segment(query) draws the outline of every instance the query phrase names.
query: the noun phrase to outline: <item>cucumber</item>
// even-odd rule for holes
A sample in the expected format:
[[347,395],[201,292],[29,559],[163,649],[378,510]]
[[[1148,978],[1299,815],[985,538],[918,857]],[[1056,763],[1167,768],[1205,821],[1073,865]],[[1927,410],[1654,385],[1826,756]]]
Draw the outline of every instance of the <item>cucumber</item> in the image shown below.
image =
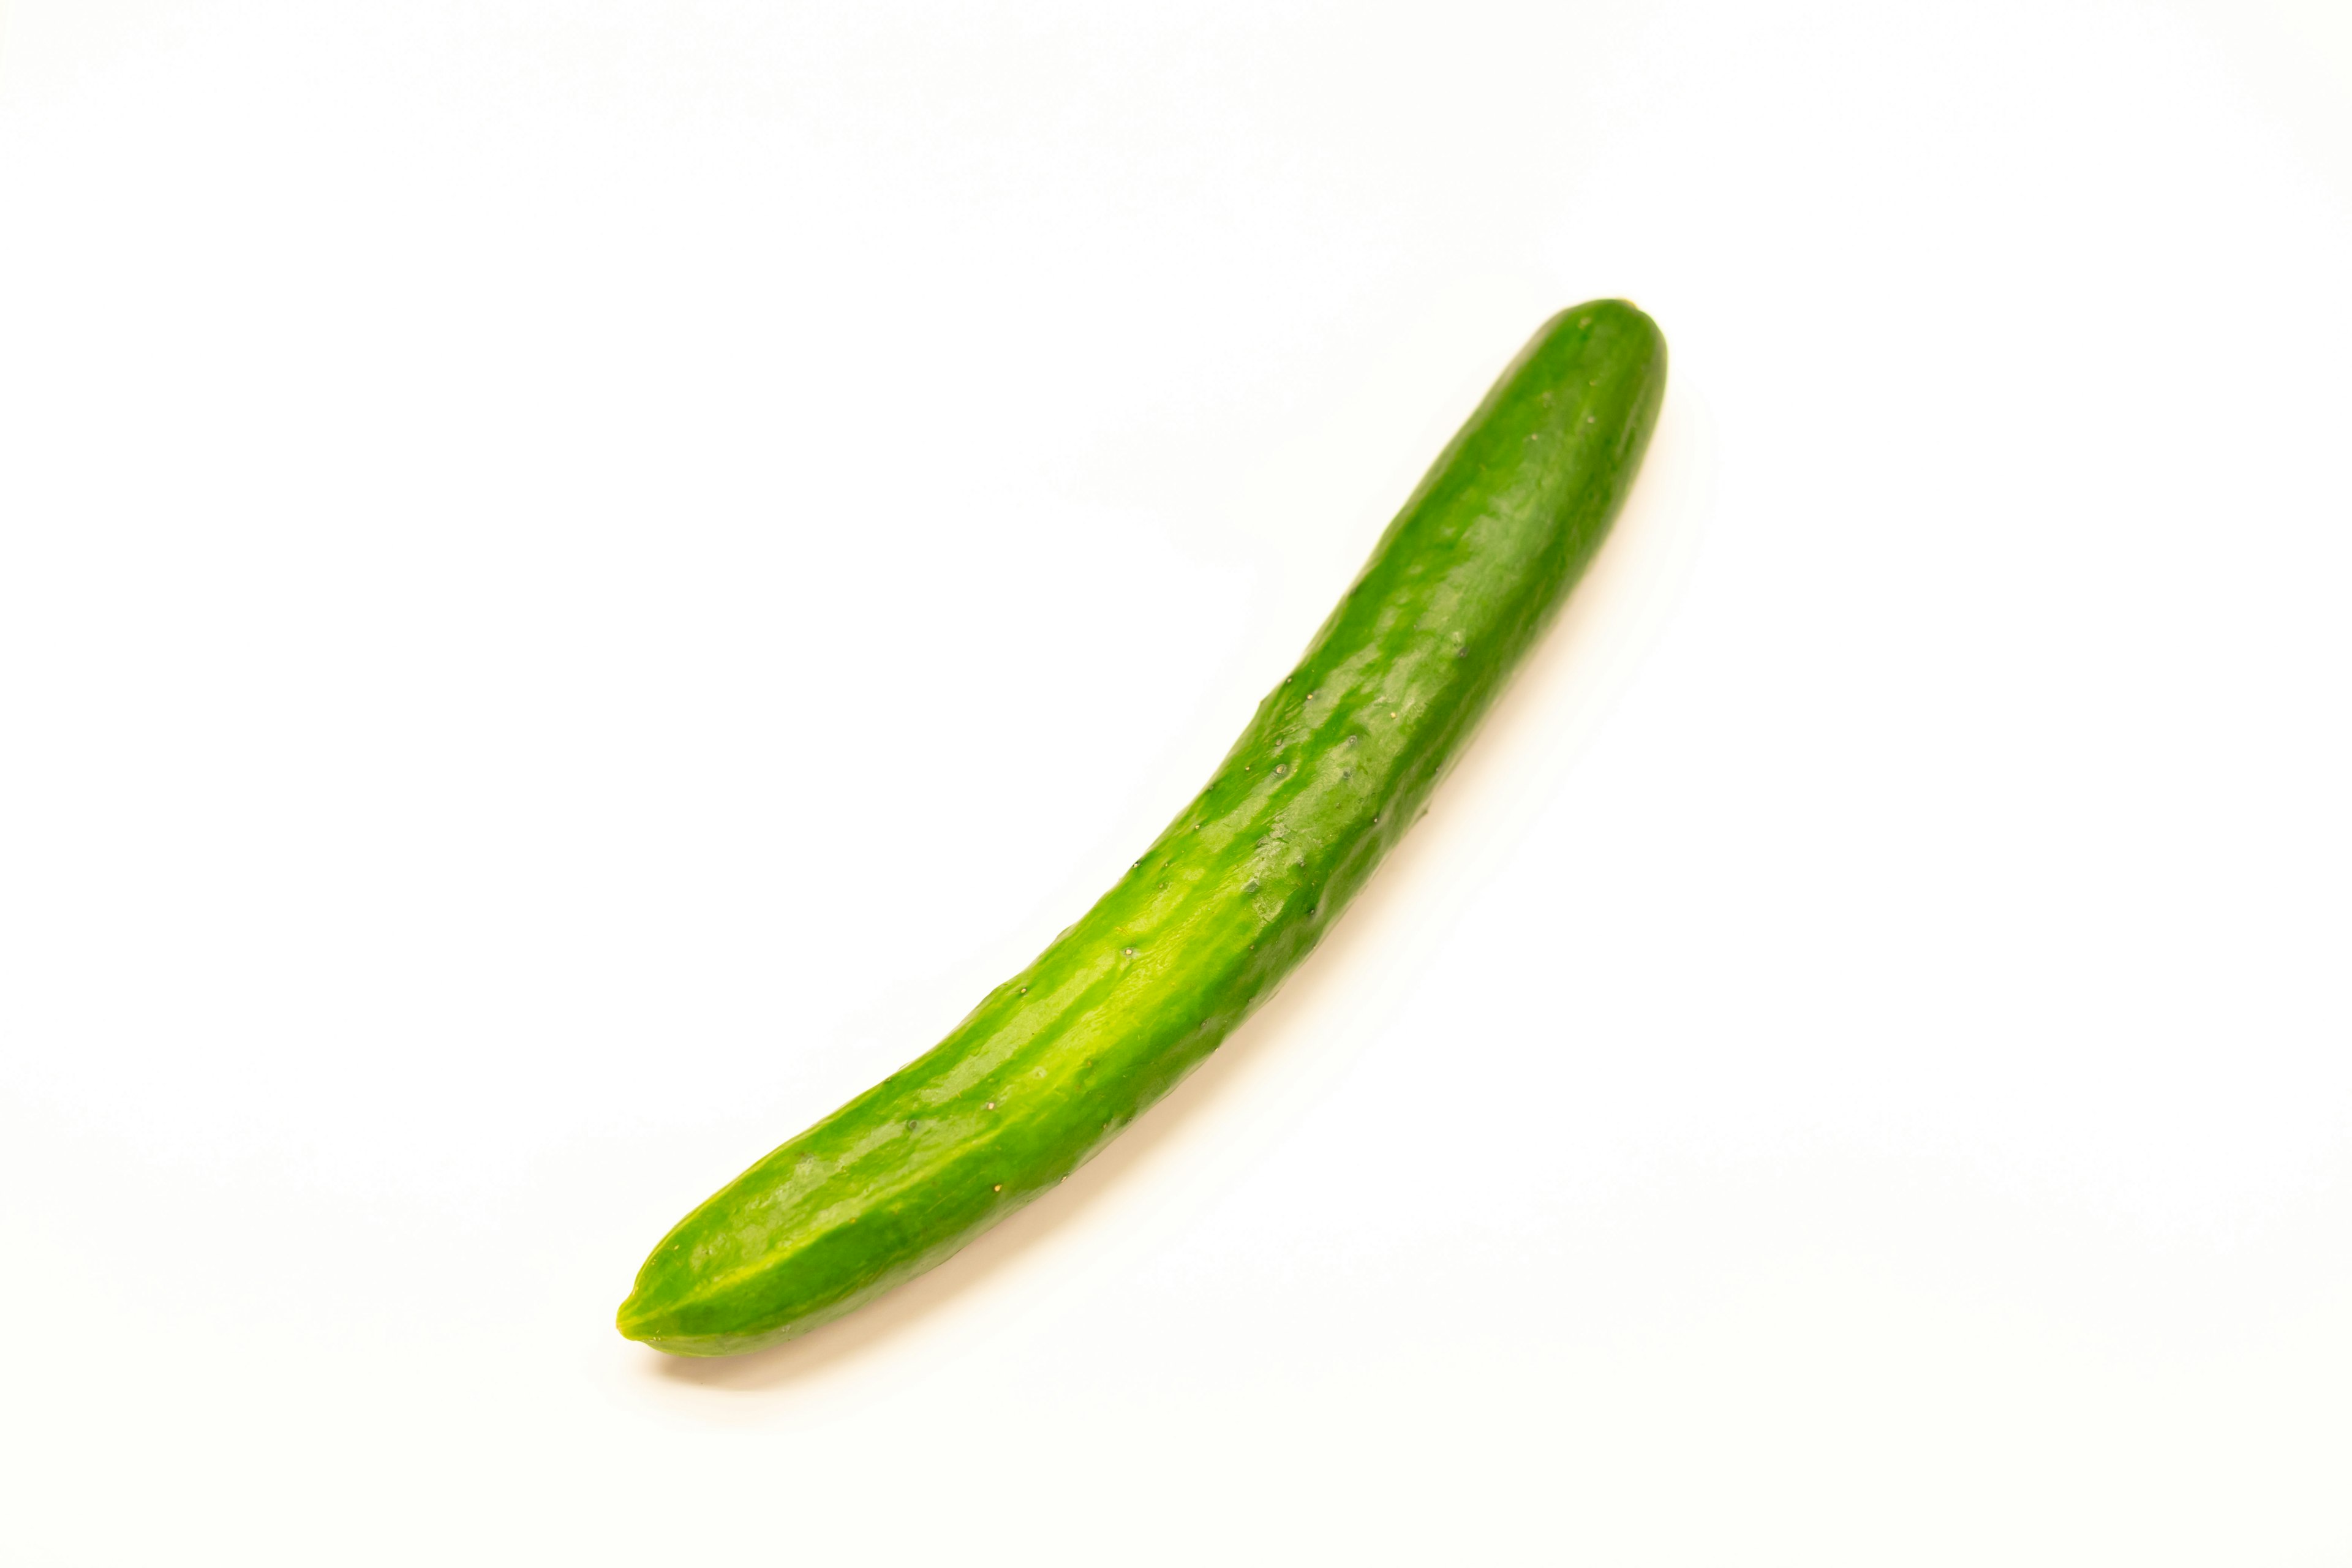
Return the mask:
[[1413,820],[1508,676],[1556,613],[1617,514],[1646,447],[1664,388],[1666,349],[1654,323],[1629,303],[1608,300],[1562,311],[1537,333],[1428,472],[1292,673],[1265,699],[1213,780],[1110,891],[1025,970],[995,990],[940,1045],[763,1158],[680,1222],[652,1252],[617,1316],[622,1334],[675,1354],[713,1357],[757,1349],[803,1333],[936,1264],[1069,1174],[1180,1081],[1268,997],[1313,947]]

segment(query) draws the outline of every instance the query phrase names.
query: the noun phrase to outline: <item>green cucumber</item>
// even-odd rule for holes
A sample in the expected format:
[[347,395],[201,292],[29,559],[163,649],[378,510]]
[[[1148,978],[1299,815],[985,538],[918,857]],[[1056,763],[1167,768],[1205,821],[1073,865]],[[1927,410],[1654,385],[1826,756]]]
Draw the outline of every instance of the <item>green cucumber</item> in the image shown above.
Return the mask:
[[799,1335],[938,1263],[1070,1173],[1198,1066],[1304,959],[1412,821],[1516,666],[1554,616],[1606,533],[1635,476],[1663,396],[1667,355],[1657,327],[1633,305],[1610,300],[1562,311],[1538,332],[1432,468],[1291,674],[1265,700],[1213,779],[1108,894],[929,1052],[769,1154],[681,1221],[653,1251],[617,1317],[621,1333],[668,1352],[703,1357],[750,1351]]

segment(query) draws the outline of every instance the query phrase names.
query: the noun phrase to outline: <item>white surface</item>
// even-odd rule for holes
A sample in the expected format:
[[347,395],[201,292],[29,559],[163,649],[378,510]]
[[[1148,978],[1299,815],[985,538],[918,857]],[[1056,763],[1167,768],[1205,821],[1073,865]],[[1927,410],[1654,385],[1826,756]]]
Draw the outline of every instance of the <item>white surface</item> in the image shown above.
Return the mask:
[[[8,0],[0,69],[0,1557],[21,1563],[2341,1563],[2352,1557],[2352,35],[2340,7],[2094,5],[1140,5]],[[1482,386],[1550,308],[1602,292],[1635,297],[1670,336],[1675,377],[1650,473],[1590,585],[1417,834],[1290,991],[1117,1151],[933,1277],[793,1348],[730,1364],[670,1364],[614,1336],[609,1314],[662,1228],[758,1153],[925,1046],[1077,912],[1202,780]]]

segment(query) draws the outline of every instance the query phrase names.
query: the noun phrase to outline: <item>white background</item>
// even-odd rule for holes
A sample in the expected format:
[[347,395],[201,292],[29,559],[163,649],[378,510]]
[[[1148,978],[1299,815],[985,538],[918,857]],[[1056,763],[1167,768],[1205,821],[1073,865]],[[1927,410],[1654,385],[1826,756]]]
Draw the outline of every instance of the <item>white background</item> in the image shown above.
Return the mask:
[[[2322,1563],[2352,1557],[2352,14],[2335,5],[2088,4],[904,5],[866,0],[6,0],[0,64],[0,1556],[19,1563]],[[609,1316],[660,1232],[751,1158],[925,1047],[1088,902],[1200,783],[1483,385],[1549,310],[1601,293],[1635,298],[1670,337],[1675,378],[1648,474],[1589,584],[1414,837],[1286,994],[1110,1154],[930,1278],[793,1347],[727,1363],[671,1363],[614,1335]]]

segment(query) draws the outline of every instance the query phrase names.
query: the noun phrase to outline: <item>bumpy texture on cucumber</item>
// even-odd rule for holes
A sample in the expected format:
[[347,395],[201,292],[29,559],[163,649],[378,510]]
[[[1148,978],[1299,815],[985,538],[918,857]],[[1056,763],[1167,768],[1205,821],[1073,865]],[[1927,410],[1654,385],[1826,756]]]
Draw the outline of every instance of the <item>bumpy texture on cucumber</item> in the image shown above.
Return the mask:
[[1212,782],[1114,888],[1029,967],[992,993],[941,1044],[760,1161],[684,1219],[650,1255],[618,1315],[622,1333],[677,1355],[724,1355],[791,1339],[936,1264],[1081,1165],[1210,1054],[1305,957],[1409,826],[1512,670],[1559,607],[1617,514],[1647,445],[1665,384],[1665,344],[1652,321],[1627,302],[1601,300],[1561,312],[1538,332],[1424,478],[1294,671],[1268,696]]

